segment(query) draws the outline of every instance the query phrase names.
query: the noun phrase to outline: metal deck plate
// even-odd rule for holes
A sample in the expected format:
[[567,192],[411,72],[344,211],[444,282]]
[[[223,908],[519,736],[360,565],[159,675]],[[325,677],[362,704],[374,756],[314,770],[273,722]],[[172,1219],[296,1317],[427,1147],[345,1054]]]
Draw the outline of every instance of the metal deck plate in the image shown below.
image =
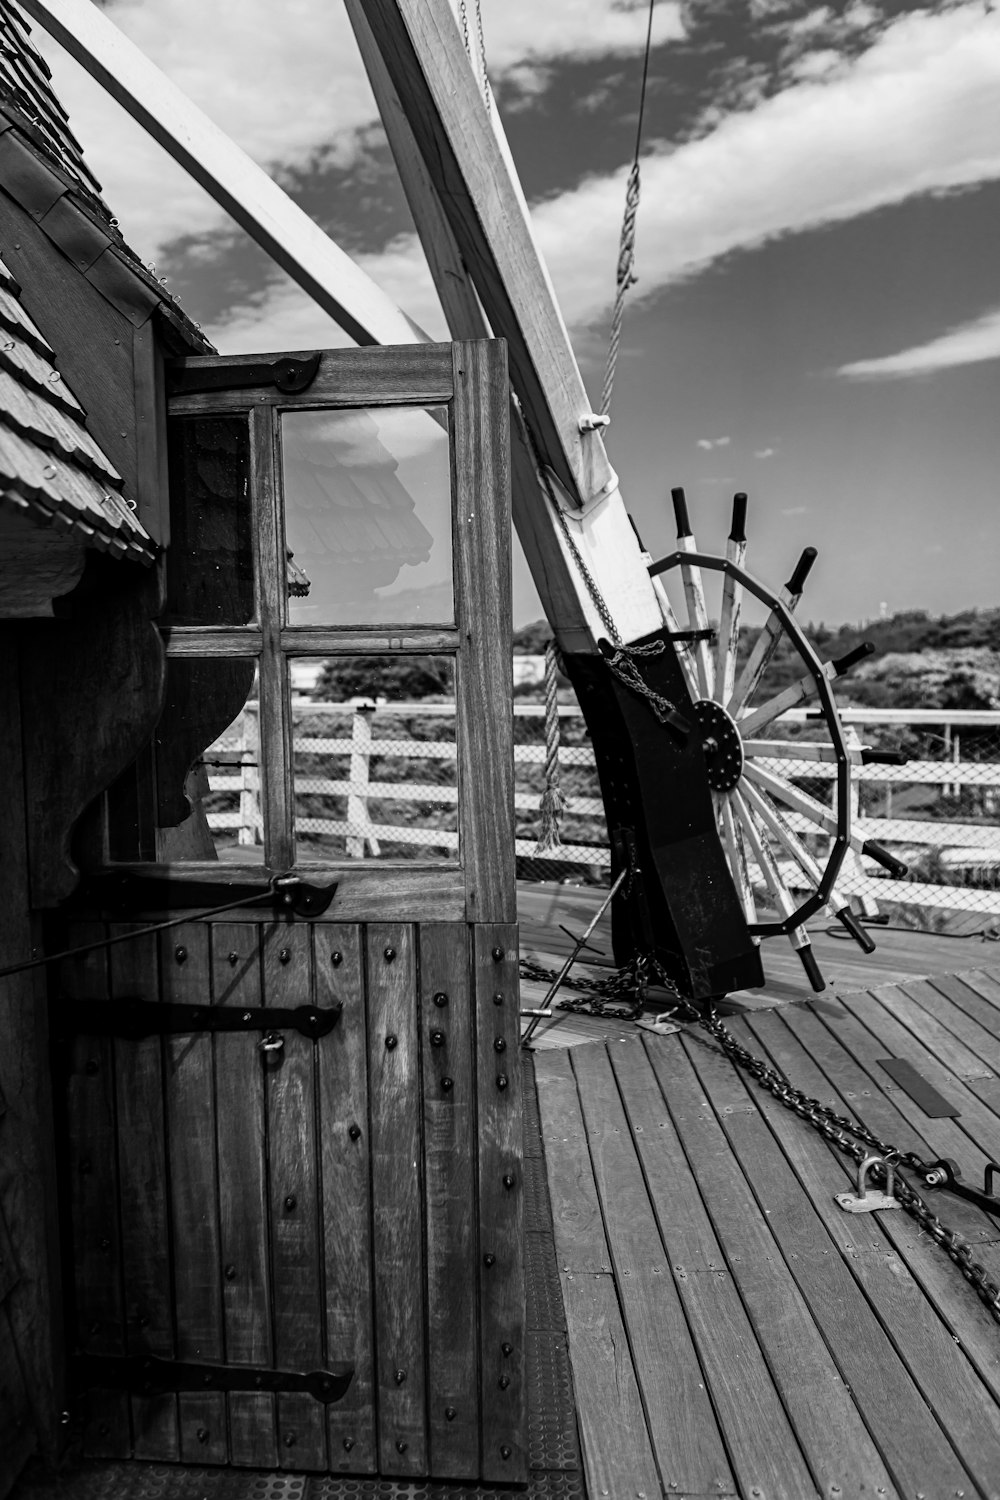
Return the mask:
[[264,1473],[228,1468],[198,1468],[128,1461],[81,1461],[48,1478],[30,1467],[9,1500],[586,1500],[577,1430],[565,1320],[555,1253],[532,1058],[524,1057],[525,1204],[527,1321],[526,1366],[530,1479],[525,1489],[383,1478]]

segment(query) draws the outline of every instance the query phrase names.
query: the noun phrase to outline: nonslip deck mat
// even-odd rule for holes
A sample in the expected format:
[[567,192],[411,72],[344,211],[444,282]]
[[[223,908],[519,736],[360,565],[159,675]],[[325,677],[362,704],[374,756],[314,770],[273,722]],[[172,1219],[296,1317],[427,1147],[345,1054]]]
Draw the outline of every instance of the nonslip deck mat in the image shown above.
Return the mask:
[[10,1500],[586,1500],[564,1312],[555,1255],[550,1202],[544,1166],[533,1060],[524,1056],[525,1216],[527,1324],[525,1369],[527,1382],[529,1481],[525,1488],[358,1476],[283,1474],[223,1468],[201,1468],[129,1461],[80,1460],[49,1476],[32,1466],[13,1491]]
[[904,1059],[892,1057],[876,1059],[878,1065],[886,1071],[898,1086],[904,1090],[929,1118],[958,1118],[961,1111],[936,1090],[932,1084],[910,1063]]

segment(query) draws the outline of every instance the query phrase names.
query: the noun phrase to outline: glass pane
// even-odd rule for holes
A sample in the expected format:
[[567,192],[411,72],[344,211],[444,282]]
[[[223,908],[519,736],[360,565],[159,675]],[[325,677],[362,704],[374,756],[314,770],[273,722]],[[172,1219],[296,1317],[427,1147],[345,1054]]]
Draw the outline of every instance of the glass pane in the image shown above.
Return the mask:
[[247,417],[232,417],[176,418],[169,421],[169,472],[171,511],[171,537],[167,555],[167,620],[177,625],[240,625],[254,619],[252,532],[249,486],[249,445]]
[[281,422],[286,534],[288,553],[288,622],[297,626],[453,624],[450,449],[445,408],[383,408],[371,410],[283,412]]
[[263,861],[263,829],[260,798],[259,711],[256,663],[248,659],[209,659],[169,658],[166,703],[154,736],[157,821],[157,857],[161,860],[200,860]]
[[291,662],[293,746],[293,782],[297,862],[341,860],[346,858],[454,861],[458,858],[458,805],[454,660],[449,657],[336,657]]

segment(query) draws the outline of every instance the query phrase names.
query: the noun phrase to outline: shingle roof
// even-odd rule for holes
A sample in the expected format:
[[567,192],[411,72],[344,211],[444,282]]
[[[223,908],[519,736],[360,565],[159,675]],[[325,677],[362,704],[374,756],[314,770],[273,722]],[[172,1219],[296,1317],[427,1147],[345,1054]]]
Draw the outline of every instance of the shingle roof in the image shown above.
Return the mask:
[[76,529],[88,544],[134,560],[151,561],[157,548],[136,518],[123,491],[122,479],[84,426],[85,413],[59,373],[56,356],[19,301],[20,289],[0,260],[0,502],[28,512],[38,523]]

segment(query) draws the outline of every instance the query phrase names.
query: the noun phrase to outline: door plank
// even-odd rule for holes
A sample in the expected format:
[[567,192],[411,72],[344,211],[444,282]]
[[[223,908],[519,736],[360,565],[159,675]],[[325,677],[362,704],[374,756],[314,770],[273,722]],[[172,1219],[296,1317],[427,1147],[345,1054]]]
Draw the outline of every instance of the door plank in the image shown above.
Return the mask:
[[[268,1173],[275,1343],[273,1356],[278,1367],[306,1372],[320,1369],[324,1357],[320,1265],[315,1070],[316,1043],[292,1029],[284,1029],[282,1047],[264,1052],[268,1153]],[[262,930],[262,962],[265,1006],[309,1005],[312,993],[312,959],[309,927],[301,924],[276,924]],[[279,1467],[294,1470],[327,1468],[325,1407],[307,1393],[278,1393]]]
[[476,1350],[478,1259],[473,1142],[475,1138],[475,1104],[473,1086],[473,1035],[470,994],[469,929],[464,923],[424,924],[419,930],[421,1059],[427,1240],[428,1353],[428,1416],[430,1440],[430,1472],[437,1478],[477,1478],[479,1470],[479,1400]]
[[[224,1357],[217,1190],[216,1128],[213,1082],[213,1038],[208,1032],[165,1037],[165,1094],[175,1292],[177,1359],[221,1363]],[[161,995],[164,1002],[208,1005],[211,995],[209,932],[205,924],[187,923],[160,936]],[[223,1393],[181,1393],[178,1398],[181,1460],[188,1463],[225,1463],[228,1456],[225,1402]],[[181,948],[187,952],[184,962],[179,964],[174,956]],[[219,1038],[224,1050],[228,1037]]]
[[427,1437],[425,1429],[424,1244],[420,1158],[419,1042],[416,1015],[415,935],[412,926],[372,923],[365,934],[369,1005],[368,1058],[372,1184],[379,1467],[381,1474],[427,1474]]
[[[258,1049],[259,1035],[235,1033],[218,1039],[227,1045],[217,1055],[216,1073],[220,1232],[225,1346],[227,1363],[265,1368],[273,1362],[265,1141],[264,1056]],[[212,995],[215,1004],[251,1008],[260,1007],[262,990],[258,923],[214,923],[211,927]],[[230,1460],[234,1465],[267,1468],[278,1467],[276,1402],[272,1394],[232,1393],[227,1396]]]
[[[571,1053],[598,1191],[602,1204],[618,1291],[657,1461],[665,1480],[673,1479],[681,1492],[707,1493],[733,1482],[712,1402],[708,1369],[703,1370],[686,1321],[676,1283],[662,1243],[606,1046],[595,1045],[576,1048]],[[761,1388],[749,1388],[743,1392],[743,1414],[751,1424],[777,1422],[775,1445],[790,1468],[793,1459],[782,1451],[788,1442],[794,1454],[794,1439],[767,1380],[768,1402]],[[743,1429],[738,1411],[732,1411],[733,1427],[753,1449],[758,1468],[749,1470],[768,1493],[779,1494],[780,1471],[759,1442]],[[809,1477],[799,1458],[797,1478],[801,1493],[808,1493]],[[641,1043],[614,1043],[614,1051],[641,1049]],[[658,1395],[669,1383],[671,1402],[663,1402]],[[648,1087],[658,1088],[647,1067]]]
[[[524,1274],[524,1209],[518,956],[518,928],[511,924],[473,926],[474,1022],[477,1085],[479,1238],[484,1265],[480,1278],[481,1474],[487,1482],[524,1483],[527,1479],[527,1457],[524,1364],[525,1301]],[[495,1257],[487,1267],[485,1256]]]
[[[125,1326],[122,1275],[122,1251],[118,1211],[119,1191],[115,1120],[115,1048],[111,1038],[77,1035],[60,1051],[66,1062],[65,1101],[68,1142],[67,1195],[73,1250],[76,1344],[82,1352],[100,1355],[125,1354]],[[91,1457],[124,1458],[132,1451],[128,1399],[122,1391],[92,1390],[86,1395],[83,1440],[83,1451]],[[57,992],[68,999],[105,999],[109,996],[108,950],[99,950],[60,964]],[[72,923],[66,930],[66,945],[70,948],[101,940],[106,934],[102,923]]]
[[[714,1351],[708,1380],[732,1457],[746,1488],[752,1488],[752,1473],[765,1476],[773,1459],[754,1450],[767,1441],[781,1457],[780,1483],[785,1489],[796,1470],[797,1445],[824,1494],[835,1483],[846,1493],[861,1492],[864,1486],[892,1488],[889,1476],[794,1281],[788,1273],[714,1115],[704,1108],[704,1095],[677,1039],[644,1039],[644,1053],[633,1047],[615,1047],[609,1050],[669,1258],[685,1276],[678,1284],[698,1349]],[[739,1203],[742,1228],[738,1242],[724,1250],[709,1215],[719,1199]],[[767,1416],[767,1367],[787,1416]],[[760,1429],[746,1433],[745,1421],[765,1401]],[[657,1092],[651,1095],[642,1069],[656,1073]],[[744,1413],[744,1389],[759,1393]],[[758,1343],[766,1361],[764,1373],[758,1367]],[[781,1440],[788,1420],[795,1436]],[[783,1455],[794,1455],[786,1469]],[[747,1310],[741,1320],[739,1299]]]
[[[148,1353],[170,1359],[175,1357],[164,1109],[162,1038],[155,1036],[137,1040],[115,1040],[118,1143],[127,1347],[130,1354]],[[179,1458],[177,1395],[165,1394],[150,1398],[132,1396],[133,1452],[136,1458],[170,1460]],[[112,996],[156,1000],[159,992],[157,937],[147,934],[109,949]],[[129,930],[137,924],[115,924],[112,933]],[[182,945],[173,944],[169,962],[176,963],[173,953]]]
[[370,1146],[368,1118],[366,1009],[361,929],[355,925],[317,922],[313,929],[316,1004],[322,1008],[342,1001],[342,1013],[333,1031],[318,1044],[318,1087],[327,1362],[349,1361],[354,1367],[354,1377],[342,1400],[328,1407],[327,1422],[331,1469],[352,1473],[376,1473],[374,1351],[372,1310]]

